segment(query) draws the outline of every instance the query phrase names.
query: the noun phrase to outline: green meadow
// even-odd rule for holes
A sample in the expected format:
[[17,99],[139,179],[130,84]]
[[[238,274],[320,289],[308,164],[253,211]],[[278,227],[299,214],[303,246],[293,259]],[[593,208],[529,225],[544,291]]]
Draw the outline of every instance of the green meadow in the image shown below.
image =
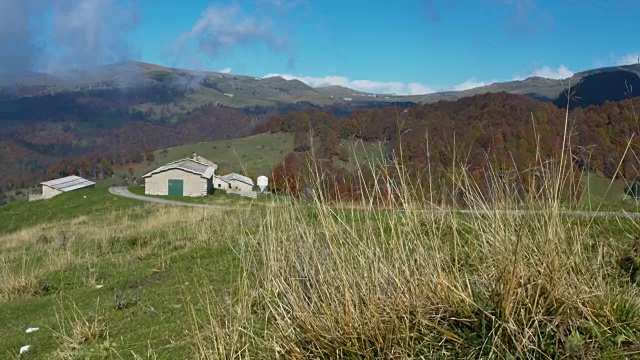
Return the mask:
[[[21,345],[33,345],[25,359],[79,359],[96,358],[131,359],[330,358],[632,358],[640,349],[640,297],[637,283],[640,260],[639,222],[633,218],[600,218],[564,216],[557,179],[549,177],[540,190],[543,196],[528,200],[525,206],[536,211],[524,215],[491,210],[518,206],[508,187],[495,189],[490,203],[473,185],[471,178],[462,173],[458,178],[469,209],[479,211],[473,214],[451,211],[427,212],[407,178],[384,179],[370,186],[362,202],[329,202],[319,193],[302,201],[275,196],[255,201],[217,194],[202,202],[223,205],[216,209],[169,206],[116,197],[102,187],[67,193],[48,200],[14,203],[0,209],[0,358],[16,358]],[[371,206],[385,196],[385,210]],[[132,187],[132,192],[141,193],[142,187]],[[41,328],[27,335],[28,327]]]

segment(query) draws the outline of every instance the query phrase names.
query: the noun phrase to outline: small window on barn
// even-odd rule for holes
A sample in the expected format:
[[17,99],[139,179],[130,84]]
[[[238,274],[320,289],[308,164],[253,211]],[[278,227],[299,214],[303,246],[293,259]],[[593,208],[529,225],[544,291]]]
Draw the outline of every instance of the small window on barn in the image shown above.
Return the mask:
[[221,188],[221,184],[218,184],[218,188]]

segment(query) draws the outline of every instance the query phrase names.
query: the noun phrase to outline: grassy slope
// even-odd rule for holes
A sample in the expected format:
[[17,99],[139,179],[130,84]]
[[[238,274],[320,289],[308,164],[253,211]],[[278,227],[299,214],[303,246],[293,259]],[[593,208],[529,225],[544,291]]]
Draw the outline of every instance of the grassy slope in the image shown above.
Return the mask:
[[110,195],[107,188],[97,188],[95,189],[84,189],[59,195],[51,199],[29,202],[25,200],[12,203],[0,208],[0,234],[31,227],[38,224],[54,222],[84,216],[89,216],[93,218],[122,209],[126,209],[141,205],[137,201]]
[[[205,142],[185,145],[166,149],[166,153],[161,150],[154,152],[155,160],[152,164],[144,163],[133,165],[135,171],[134,175],[138,178],[150,171],[167,163],[191,156],[194,152],[218,164],[218,172],[234,172],[243,173],[247,171],[257,174],[269,174],[274,166],[282,160],[287,152],[293,148],[293,135],[281,133],[274,134],[266,133],[253,136],[228,140]],[[97,180],[98,185],[106,186],[119,182],[122,177],[127,175],[128,167],[114,169],[116,173],[115,179]]]
[[[285,358],[295,358],[299,351],[309,351],[319,359],[340,351],[346,359],[403,354],[402,358],[439,354],[450,357],[489,355],[490,349],[517,354],[594,354],[602,351],[612,356],[626,352],[619,339],[636,344],[639,340],[640,322],[633,314],[640,310],[635,285],[625,282],[626,274],[618,269],[613,260],[630,249],[636,222],[574,219],[491,215],[479,217],[465,215],[437,217],[412,212],[336,211],[323,205],[306,206],[250,207],[221,211],[171,207],[127,201],[114,206],[116,200],[103,189],[88,189],[39,203],[18,203],[0,216],[30,224],[30,228],[0,235],[0,358],[13,358],[21,345],[33,344],[32,359],[48,359],[70,354],[77,358],[180,358],[229,358],[248,345],[251,358],[274,358],[277,348],[291,347]],[[536,282],[510,290],[496,279],[506,271],[518,283]],[[113,294],[117,289],[133,304],[117,310]],[[615,239],[603,255],[594,244],[600,238]],[[527,332],[538,332],[527,339],[529,348],[515,348]],[[525,248],[516,267],[512,268],[515,247]],[[23,333],[29,325],[42,328],[35,334]],[[404,328],[407,317],[416,317],[416,325]],[[561,307],[537,307],[538,301],[543,304],[563,303]],[[65,231],[68,241],[64,246],[59,231]],[[511,241],[516,231],[522,242]],[[501,315],[500,322],[486,321]]]
[[[242,138],[197,143],[174,147],[156,151],[154,153],[156,160],[152,163],[133,164],[134,176],[138,178],[152,170],[167,163],[191,156],[194,152],[218,164],[218,173],[236,172],[240,173],[249,172],[269,175],[274,167],[283,160],[286,153],[293,149],[293,134],[281,133],[266,133]],[[341,165],[353,169],[357,164],[356,159],[361,162],[372,162],[377,163],[383,159],[386,149],[385,144],[375,143],[365,143],[361,141],[343,141],[342,145],[350,157],[350,161]],[[97,180],[98,186],[108,186],[114,183],[119,183],[123,177],[128,176],[128,166],[115,168],[115,178]]]
[[364,142],[360,140],[354,141],[347,141],[343,140],[341,144],[342,148],[346,151],[349,156],[349,161],[345,163],[341,163],[342,166],[351,171],[356,171],[358,166],[364,164],[379,164],[385,161],[386,152],[388,151],[387,145],[381,142]]
[[[153,356],[149,349],[162,358],[192,358],[193,344],[188,334],[197,323],[190,321],[190,311],[203,318],[208,312],[199,297],[232,296],[238,275],[239,265],[230,245],[239,234],[229,233],[229,228],[238,227],[238,222],[254,219],[244,210],[221,213],[208,210],[168,207],[115,197],[98,188],[61,195],[47,201],[16,203],[1,209],[0,218],[4,235],[0,235],[0,336],[0,358],[14,358],[21,345],[32,344],[35,348],[28,358],[49,359],[71,352],[78,358],[130,357],[134,353],[140,356]],[[121,310],[115,308],[114,292],[116,288],[131,305]],[[92,332],[89,325],[95,321],[102,327],[101,333]],[[41,327],[40,332],[25,335],[25,329],[31,326]],[[207,281],[207,287],[199,287],[194,283]],[[140,298],[135,304],[130,301]]]
[[[243,138],[193,144],[167,149],[167,154],[156,152],[156,158],[161,164],[182,158],[191,156],[194,152],[216,163],[220,172],[240,172],[269,173],[273,167],[283,159],[285,154],[293,148],[293,136],[289,134],[271,134],[267,133]],[[154,167],[148,167],[144,170],[149,170]]]
[[591,210],[601,209],[601,211],[621,211],[619,210],[640,212],[640,204],[632,201],[625,201],[624,196],[624,190],[626,185],[624,181],[619,179],[613,181],[597,175],[591,174],[585,174],[583,180],[585,185],[583,186],[584,192],[580,203],[580,207]]

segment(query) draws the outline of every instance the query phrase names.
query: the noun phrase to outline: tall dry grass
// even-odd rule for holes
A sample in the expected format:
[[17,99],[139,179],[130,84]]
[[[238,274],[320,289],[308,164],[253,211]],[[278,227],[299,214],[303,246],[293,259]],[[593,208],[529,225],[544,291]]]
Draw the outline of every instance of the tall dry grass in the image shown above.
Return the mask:
[[[616,263],[619,255],[601,239],[591,237],[590,221],[565,217],[559,210],[558,192],[563,188],[557,179],[563,176],[548,168],[546,182],[539,187],[547,201],[537,200],[535,213],[517,213],[498,210],[522,205],[509,186],[495,186],[490,207],[485,195],[468,175],[461,171],[458,180],[472,213],[412,210],[410,206],[397,210],[335,208],[317,195],[313,204],[268,209],[260,231],[249,243],[254,249],[255,258],[245,259],[247,264],[258,265],[254,294],[265,307],[271,355],[286,358],[415,358],[451,357],[522,358],[591,357],[606,354],[630,354],[640,349],[640,295],[635,285],[624,281]],[[404,178],[396,185],[397,197],[405,204],[411,204],[415,190],[410,179]],[[384,193],[379,189],[371,188],[370,193]]]
[[[257,321],[259,317],[256,313],[258,308],[252,303],[254,292],[249,286],[249,278],[245,272],[238,289],[228,289],[220,293],[213,292],[207,284],[206,279],[198,279],[196,285],[198,290],[195,298],[186,297],[187,310],[191,326],[192,346],[195,359],[239,359],[252,358],[256,353],[256,349],[261,347],[262,339],[254,334],[260,326]],[[198,311],[199,305],[203,305],[203,311]]]
[[48,293],[50,289],[38,279],[38,269],[29,262],[26,255],[17,261],[19,265],[16,267],[11,265],[5,257],[0,255],[0,303],[13,300],[27,298],[38,295]]
[[[432,183],[417,182],[401,164],[401,156],[391,177],[388,166],[378,167],[378,175],[373,182],[361,184],[365,194],[359,207],[337,206],[325,197],[319,172],[314,187],[307,189],[313,200],[268,208],[258,231],[247,233],[243,263],[253,281],[243,300],[257,303],[266,330],[252,333],[264,345],[255,357],[296,359],[309,358],[579,358],[639,356],[640,352],[640,296],[634,277],[638,269],[640,251],[624,257],[636,235],[619,231],[614,220],[595,221],[589,218],[567,216],[560,210],[581,186],[579,174],[573,173],[571,147],[567,142],[556,159],[539,159],[529,171],[536,174],[534,183],[513,185],[505,180],[509,175],[488,167],[489,183],[478,184],[462,166],[452,168],[450,196],[463,196],[468,212],[433,210],[436,204],[425,204],[424,190]],[[640,231],[635,220],[625,220],[633,223],[628,228]],[[387,208],[376,208],[381,196]],[[249,332],[253,329],[239,326],[240,331]],[[503,211],[518,208],[533,211]],[[524,198],[520,190],[529,186]]]
[[[56,311],[56,315],[59,330],[54,332],[59,343],[59,347],[56,354],[59,359],[74,359],[86,357],[97,356],[105,357],[108,353],[113,352],[109,344],[109,336],[108,327],[103,317],[100,316],[100,308],[99,301],[96,302],[95,310],[86,316],[71,299],[64,303],[60,303]],[[100,354],[85,352],[84,348],[95,343],[106,339]]]

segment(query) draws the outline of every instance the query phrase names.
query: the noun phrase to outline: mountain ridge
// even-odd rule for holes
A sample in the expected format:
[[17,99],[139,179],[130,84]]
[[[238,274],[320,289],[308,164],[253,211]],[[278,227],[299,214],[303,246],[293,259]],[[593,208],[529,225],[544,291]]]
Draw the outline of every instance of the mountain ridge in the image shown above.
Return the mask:
[[441,92],[411,97],[414,101],[428,103],[443,100],[453,101],[465,97],[483,94],[489,92],[499,92],[503,91],[514,94],[529,96],[542,101],[555,102],[568,87],[577,88],[584,79],[591,76],[599,74],[605,74],[622,71],[640,75],[640,64],[634,64],[630,65],[613,66],[586,70],[576,73],[570,77],[561,79],[551,79],[537,76],[529,77],[525,79],[494,83],[484,86],[461,91],[451,91]]
[[[275,105],[282,103],[308,102],[318,105],[341,103],[354,101],[381,102],[399,101],[403,102],[430,103],[444,100],[449,101],[490,92],[503,92],[528,96],[542,101],[557,102],[569,86],[579,88],[582,81],[597,74],[602,77],[617,75],[640,76],[640,64],[613,66],[585,70],[563,79],[552,79],[536,76],[522,79],[493,83],[485,86],[459,91],[444,91],[421,95],[402,95],[367,93],[339,85],[318,87],[313,87],[297,79],[288,80],[278,76],[263,78],[244,75],[169,67],[145,62],[125,61],[91,68],[73,69],[53,74],[32,72],[10,76],[0,74],[0,88],[4,88],[4,93],[9,93],[17,87],[22,87],[23,93],[17,92],[15,96],[36,96],[58,92],[102,88],[124,88],[162,84],[187,87],[204,92],[204,88],[216,90],[214,94],[204,94],[226,106],[237,107],[257,105]],[[240,96],[240,100],[232,101],[226,98]],[[27,87],[40,87],[30,93]],[[618,95],[610,100],[619,100]]]

